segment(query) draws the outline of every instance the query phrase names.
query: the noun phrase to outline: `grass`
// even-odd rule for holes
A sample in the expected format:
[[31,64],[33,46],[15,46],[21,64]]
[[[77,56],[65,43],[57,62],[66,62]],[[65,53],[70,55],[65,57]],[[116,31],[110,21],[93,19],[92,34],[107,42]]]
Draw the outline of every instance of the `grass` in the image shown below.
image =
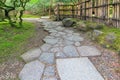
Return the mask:
[[36,15],[28,14],[24,14],[22,18],[40,18],[40,16]]
[[[88,21],[79,20],[80,22],[84,22],[85,23],[87,28],[92,28],[92,31],[95,29],[99,30],[103,32],[103,34],[102,34],[96,38],[95,39],[96,42],[105,47],[116,51],[120,54],[120,28],[110,27],[101,23],[92,22]],[[107,38],[108,34],[113,34],[111,35],[115,36],[115,40],[109,41],[107,41],[106,36]],[[90,30],[87,30],[88,33]]]
[[[98,42],[101,44],[105,44],[107,47],[117,51],[120,51],[120,29],[116,28],[108,27],[109,26],[104,26],[103,30],[102,28],[103,34],[102,35],[98,37]],[[112,44],[108,43],[105,39],[105,37],[110,33],[115,33],[113,34],[117,37],[116,38]]]
[[23,48],[24,44],[26,44],[29,38],[33,36],[31,35],[33,35],[35,31],[34,30],[34,25],[32,23],[26,22],[23,23],[23,27],[19,28],[14,28],[10,27],[10,25],[6,22],[0,22],[0,62],[4,62],[4,61],[8,60],[8,57],[15,56],[15,58],[17,58],[21,55],[19,54],[24,52]]

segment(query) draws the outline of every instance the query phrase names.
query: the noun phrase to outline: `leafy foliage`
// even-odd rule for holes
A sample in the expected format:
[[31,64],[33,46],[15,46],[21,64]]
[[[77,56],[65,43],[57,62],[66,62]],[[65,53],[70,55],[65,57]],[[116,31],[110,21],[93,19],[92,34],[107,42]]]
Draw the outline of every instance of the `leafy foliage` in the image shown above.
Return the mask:
[[[31,0],[0,0],[0,9],[4,11],[5,18],[6,17],[9,21],[9,22],[13,28],[15,26],[14,23],[15,21],[16,23],[18,19],[19,25],[23,26],[22,25],[22,18],[21,18],[23,14],[23,12],[25,9],[26,4]],[[13,20],[11,15],[10,14],[12,11],[12,15],[13,15],[15,20],[13,21],[11,20]]]

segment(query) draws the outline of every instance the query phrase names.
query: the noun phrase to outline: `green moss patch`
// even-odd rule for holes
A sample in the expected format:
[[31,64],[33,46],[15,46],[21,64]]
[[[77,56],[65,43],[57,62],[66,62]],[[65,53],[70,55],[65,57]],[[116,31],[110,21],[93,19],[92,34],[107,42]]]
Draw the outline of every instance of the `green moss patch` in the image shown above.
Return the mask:
[[23,27],[17,27],[15,28],[14,26],[14,28],[10,26],[7,22],[0,22],[0,62],[2,62],[6,60],[8,60],[8,58],[12,56],[19,57],[20,53],[23,53],[24,52],[24,48],[23,47],[27,42],[30,37],[32,37],[35,32],[34,25],[32,23],[26,22],[23,23]]

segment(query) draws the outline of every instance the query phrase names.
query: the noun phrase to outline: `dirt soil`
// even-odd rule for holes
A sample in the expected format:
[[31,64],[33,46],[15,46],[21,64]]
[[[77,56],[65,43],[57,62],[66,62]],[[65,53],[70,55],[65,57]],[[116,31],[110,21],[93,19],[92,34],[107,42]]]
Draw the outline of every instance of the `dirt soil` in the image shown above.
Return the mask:
[[[20,59],[13,57],[15,58],[11,58],[7,61],[1,64],[0,65],[0,80],[19,80],[18,77],[18,75],[22,69],[25,63],[25,61],[24,63],[21,59],[19,60]],[[33,48],[38,47],[44,44],[45,43],[41,40],[45,38],[44,37],[48,35],[48,32],[44,31],[45,30],[41,27],[43,26],[42,23],[38,22],[34,20],[33,20],[29,22],[31,22],[34,23],[36,27],[35,28],[35,32],[36,32],[34,36],[29,39],[27,44],[23,46],[23,50],[26,51]]]
[[104,48],[90,39],[91,38],[87,35],[90,33],[82,32],[81,31],[71,28],[69,28],[75,31],[76,32],[80,33],[83,38],[84,36],[84,41],[80,44],[82,45],[91,46],[95,46],[96,47],[101,51],[102,55],[100,56],[93,57],[89,57],[89,58],[95,66],[97,69],[101,74],[104,78],[106,80],[120,80],[120,55],[118,55],[118,53],[114,51]]

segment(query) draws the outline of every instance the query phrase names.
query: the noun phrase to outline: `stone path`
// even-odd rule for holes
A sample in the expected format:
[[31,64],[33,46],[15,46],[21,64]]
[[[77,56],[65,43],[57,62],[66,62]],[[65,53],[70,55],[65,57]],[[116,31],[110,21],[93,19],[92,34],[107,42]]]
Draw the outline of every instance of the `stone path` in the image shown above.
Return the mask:
[[81,41],[85,40],[83,39],[85,38],[81,37],[79,33],[75,33],[74,31],[67,29],[63,27],[61,22],[56,22],[50,21],[46,19],[35,19],[40,22],[41,22],[45,25],[44,28],[44,29],[50,33],[49,36],[47,36],[42,40],[46,43],[41,46],[35,49],[33,49],[27,52],[21,56],[26,63],[26,64],[22,70],[19,75],[19,78],[22,80],[104,80],[103,78],[97,70],[92,63],[87,57],[90,56],[98,56],[102,53],[93,46],[81,46]]

